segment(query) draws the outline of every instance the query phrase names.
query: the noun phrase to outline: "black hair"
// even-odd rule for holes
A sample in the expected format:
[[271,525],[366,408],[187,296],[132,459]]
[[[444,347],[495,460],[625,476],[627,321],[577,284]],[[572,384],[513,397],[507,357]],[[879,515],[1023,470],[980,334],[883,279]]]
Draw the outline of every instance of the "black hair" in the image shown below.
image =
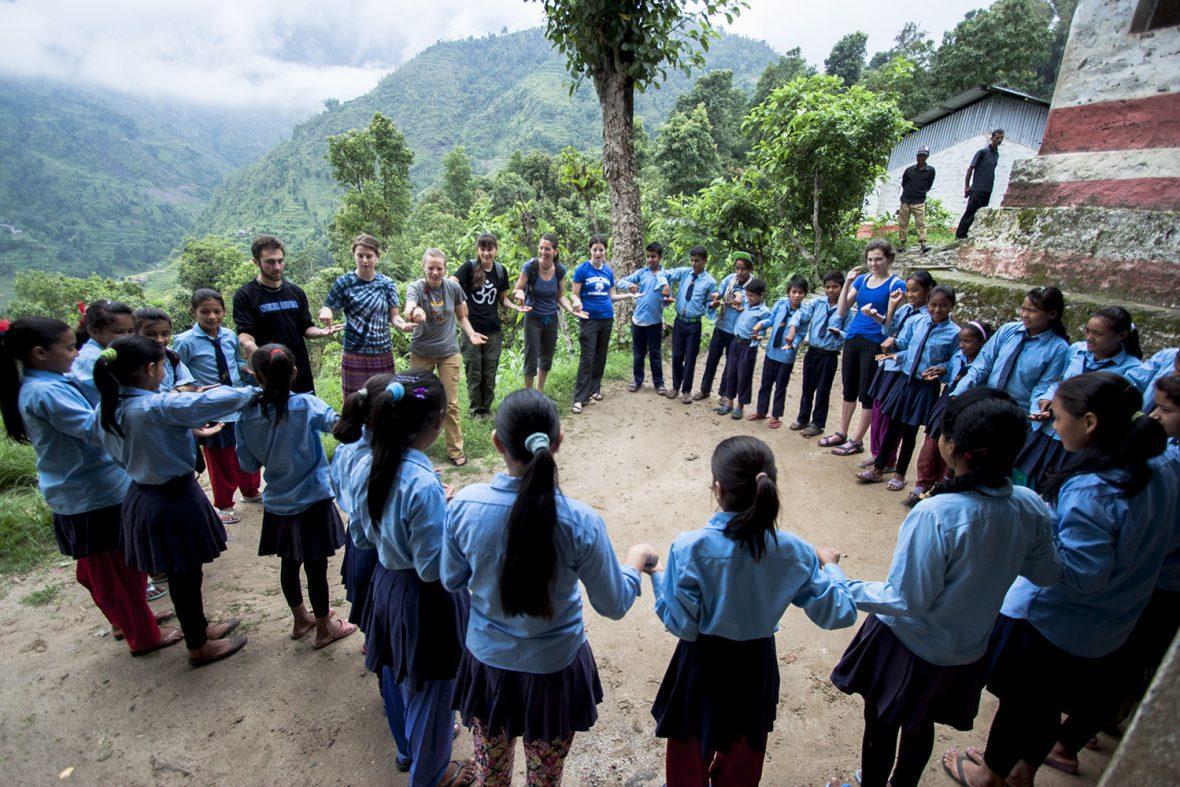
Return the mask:
[[595,244],[601,244],[605,249],[608,248],[608,241],[606,237],[600,234],[595,234],[590,237],[587,246],[587,250]]
[[995,128],[991,133],[991,135],[999,134],[1003,135],[1005,133],[1003,128]]
[[[557,557],[555,534],[557,515],[558,474],[551,447],[560,437],[560,422],[556,406],[553,401],[535,389],[520,389],[508,395],[502,402],[496,418],[496,434],[510,456],[524,466],[516,499],[508,515],[505,554],[499,584],[501,606],[507,614],[550,618],[553,614],[551,587],[556,573]],[[532,437],[542,433],[547,439]]]
[[1060,382],[1054,398],[1066,412],[1078,418],[1092,412],[1097,420],[1091,444],[1083,450],[1071,455],[1071,459],[1061,471],[1051,476],[1043,495],[1046,500],[1054,501],[1067,478],[1080,474],[1117,472],[1108,480],[1126,497],[1133,497],[1143,490],[1150,481],[1152,474],[1148,461],[1165,450],[1168,438],[1161,424],[1141,412],[1143,397],[1138,388],[1121,375],[1099,371],[1076,376]]
[[295,357],[287,347],[278,343],[270,343],[258,348],[251,357],[250,365],[265,381],[263,388],[256,401],[260,404],[263,414],[276,425],[287,416],[289,398],[291,393],[292,372],[295,368]]
[[753,275],[749,280],[745,286],[745,292],[758,295],[765,295],[766,287],[764,280]]
[[823,278],[823,284],[826,284],[830,282],[834,282],[842,286],[845,278],[845,273],[838,270],[832,270],[825,274]]
[[105,352],[97,358],[94,368],[93,381],[101,396],[100,411],[100,424],[105,431],[123,436],[123,432],[116,419],[120,385],[127,385],[134,375],[150,363],[162,361],[166,356],[163,347],[150,338],[133,334],[118,338],[109,345],[106,351],[114,351],[115,358],[108,359]]
[[57,343],[65,332],[72,331],[70,326],[59,320],[42,317],[25,317],[13,321],[4,332],[0,333],[0,412],[9,438],[21,443],[28,443],[28,437],[19,406],[19,395],[22,379],[17,363],[25,364],[30,353],[36,347],[47,348]]
[[135,331],[138,332],[145,323],[154,322],[166,322],[171,326],[172,320],[169,314],[162,309],[148,306],[137,309],[133,313]]
[[1175,404],[1180,406],[1180,374],[1173,373],[1159,378],[1155,382],[1155,388],[1157,395],[1161,393]]
[[690,248],[688,253],[690,258],[693,257],[699,257],[707,260],[709,254],[705,246],[697,245]]
[[99,330],[112,324],[117,316],[124,315],[134,318],[133,311],[130,306],[123,302],[106,299],[99,299],[86,306],[76,332],[79,347],[81,347],[90,336],[90,330]]
[[980,340],[981,345],[987,342],[994,334],[994,329],[991,323],[986,321],[972,321],[962,325],[960,329],[966,331],[968,330],[977,335]]
[[[428,370],[395,375],[393,380],[374,397],[369,398],[369,416],[366,424],[372,447],[372,459],[368,485],[368,512],[374,528],[379,530],[381,520],[406,451],[428,423],[446,410],[447,404],[446,392],[437,376]],[[400,394],[389,390],[395,383],[400,386]]]
[[799,288],[806,294],[810,291],[810,286],[807,278],[801,275],[794,276],[788,281],[786,290],[788,294],[791,288]]
[[924,290],[930,291],[936,286],[936,282],[930,273],[924,269],[915,269],[906,277],[906,281],[913,280],[917,282]]
[[1043,288],[1038,287],[1030,290],[1025,296],[1040,310],[1048,312],[1056,312],[1057,316],[1052,320],[1049,327],[1051,331],[1069,342],[1069,335],[1063,321],[1065,306],[1064,294],[1056,287],[1048,286]]
[[937,484],[930,492],[931,496],[943,493],[972,491],[981,487],[998,488],[1008,484],[1017,457],[1024,445],[1028,428],[1027,416],[1011,396],[1004,391],[984,386],[970,389],[961,395],[951,399],[943,416],[942,433],[954,446],[955,453],[966,458],[968,465],[967,472]]
[[662,258],[664,254],[664,247],[661,243],[653,241],[647,244],[645,248],[645,252],[655,252]]
[[380,373],[370,377],[361,388],[347,396],[344,400],[339,419],[332,429],[332,435],[339,443],[355,443],[361,439],[363,427],[368,421],[371,410],[370,404],[395,378],[396,374]]
[[941,284],[933,287],[930,291],[929,295],[932,297],[936,294],[942,294],[948,298],[952,307],[956,304],[957,298],[956,294],[953,288],[949,285]]
[[225,307],[225,302],[220,292],[211,288],[199,288],[193,292],[190,303],[192,309],[195,310],[206,300],[216,300],[221,306],[224,311]]
[[1139,330],[1134,323],[1131,315],[1125,308],[1115,305],[1111,305],[1099,309],[1092,313],[1091,317],[1099,317],[1107,321],[1115,333],[1127,333],[1126,337],[1122,341],[1123,350],[1128,354],[1139,359],[1143,359],[1143,352],[1141,347]]
[[780,510],[776,465],[773,453],[766,443],[751,436],[735,436],[723,440],[714,450],[711,461],[712,478],[720,487],[719,503],[724,511],[738,513],[730,519],[725,531],[726,536],[744,546],[756,562],[765,554],[767,537],[777,540],[775,524]]

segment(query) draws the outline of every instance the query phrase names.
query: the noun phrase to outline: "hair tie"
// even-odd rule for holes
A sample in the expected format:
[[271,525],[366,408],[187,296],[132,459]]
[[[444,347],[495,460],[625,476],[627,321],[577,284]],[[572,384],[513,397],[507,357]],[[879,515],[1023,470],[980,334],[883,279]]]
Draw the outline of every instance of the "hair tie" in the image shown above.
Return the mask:
[[1136,411],[1132,417],[1133,422],[1139,419],[1144,416],[1144,411]]
[[535,455],[541,448],[549,449],[550,445],[550,439],[547,433],[540,432],[530,434],[525,440],[524,444],[526,448],[530,453]]
[[758,472],[755,477],[755,481],[758,482],[765,478],[770,478],[766,472]]
[[399,401],[405,396],[405,388],[403,384],[395,380],[388,384],[384,390],[392,396],[394,403]]
[[978,321],[971,321],[969,324],[977,328],[980,333],[982,337],[985,343],[988,337],[986,330],[983,325]]
[[77,301],[77,308],[80,315],[84,316],[86,312],[86,305],[84,301]]
[[9,329],[11,325],[11,321],[4,319],[0,321],[0,334],[6,333]]
[[277,355],[283,355],[286,353],[282,347],[276,347],[270,352],[268,358],[273,359]]
[[367,401],[368,397],[368,392],[366,387],[362,387],[357,390],[354,395],[357,402]]
[[117,350],[112,347],[108,347],[99,352],[99,357],[105,360],[109,363],[117,359],[118,355]]

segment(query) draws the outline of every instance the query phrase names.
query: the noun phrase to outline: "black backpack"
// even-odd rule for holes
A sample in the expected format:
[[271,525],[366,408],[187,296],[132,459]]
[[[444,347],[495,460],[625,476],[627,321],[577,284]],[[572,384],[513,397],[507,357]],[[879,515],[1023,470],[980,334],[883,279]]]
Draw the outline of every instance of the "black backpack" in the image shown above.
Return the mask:
[[[524,268],[527,278],[527,290],[531,292],[539,275],[539,262],[536,258],[532,258],[525,264]],[[556,280],[559,286],[564,278],[566,271],[565,267],[559,262],[555,262]]]

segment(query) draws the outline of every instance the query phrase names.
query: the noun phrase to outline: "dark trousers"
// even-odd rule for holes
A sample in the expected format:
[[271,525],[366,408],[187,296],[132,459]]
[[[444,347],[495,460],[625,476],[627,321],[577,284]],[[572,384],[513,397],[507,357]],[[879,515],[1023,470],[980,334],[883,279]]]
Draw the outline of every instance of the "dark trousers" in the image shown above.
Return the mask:
[[832,386],[837,369],[838,353],[834,351],[814,348],[810,348],[804,356],[803,365],[802,392],[799,412],[796,420],[803,425],[812,424],[822,430],[826,424]]
[[170,571],[168,575],[169,594],[188,649],[197,650],[206,643],[208,622],[204,614],[202,592],[203,573],[199,568],[193,571],[180,573]]
[[974,220],[975,214],[979,209],[987,206],[990,201],[991,191],[981,192],[972,191],[969,195],[967,204],[956,231],[956,238],[961,239],[966,238],[969,230]]
[[916,443],[916,439],[920,426],[903,423],[896,419],[891,419],[874,462],[876,469],[880,471],[887,467],[892,454],[897,451],[896,474],[904,476],[911,460]]
[[733,333],[715,328],[708,347],[705,367],[703,372],[700,391],[707,395],[711,392],[713,380],[723,354],[728,361],[730,344],[734,337]]
[[732,743],[726,752],[705,752],[703,757],[700,742],[696,740],[679,741],[668,739],[666,749],[666,784],[670,787],[754,787],[760,783],[765,753],[749,747],[745,739]]
[[653,382],[656,389],[664,387],[664,382],[662,364],[662,335],[663,327],[662,323],[648,326],[639,326],[632,323],[631,327],[633,358],[633,376],[636,386],[642,387],[644,379],[644,362],[645,356],[649,359],[652,373]]
[[773,388],[773,409],[770,414],[775,418],[781,418],[784,411],[787,388],[793,368],[793,363],[787,363],[773,360],[766,356],[763,364],[761,382],[759,389],[757,410],[759,414],[765,415],[771,399],[771,392]]
[[481,345],[473,345],[467,339],[465,334],[461,334],[461,349],[469,398],[469,408],[473,411],[489,411],[494,403],[498,365],[502,351],[502,334],[498,331],[486,335],[486,342]]
[[672,372],[673,390],[687,394],[691,393],[695,372],[695,367],[700,348],[702,329],[700,321],[691,322],[678,317],[673,324],[672,333]]
[[718,395],[724,398],[734,400],[739,406],[747,404],[752,400],[752,380],[756,366],[758,347],[749,345],[749,340],[743,340],[735,337],[731,344]]
[[308,591],[315,617],[322,618],[329,614],[329,594],[327,578],[327,558],[302,562],[283,557],[280,566],[280,583],[284,597],[289,607],[296,608],[304,603],[299,573],[302,564],[307,577]]
[[917,787],[933,749],[934,739],[934,726],[932,722],[926,723],[920,731],[900,730],[899,725],[886,723],[875,716],[872,709],[866,705],[865,712],[865,727],[862,740],[861,787],[885,787],[886,783],[894,787]]
[[600,392],[602,379],[608,355],[613,319],[583,319],[579,321],[579,343],[580,351],[576,382],[573,401],[583,403],[589,401],[592,395]]

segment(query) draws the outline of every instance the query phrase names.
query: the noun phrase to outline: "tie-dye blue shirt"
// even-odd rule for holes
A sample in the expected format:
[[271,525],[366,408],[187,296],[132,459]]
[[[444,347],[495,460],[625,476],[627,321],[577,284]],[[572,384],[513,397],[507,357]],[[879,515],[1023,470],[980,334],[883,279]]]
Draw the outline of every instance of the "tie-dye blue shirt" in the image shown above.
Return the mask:
[[378,272],[372,281],[364,281],[354,271],[338,278],[333,285],[325,301],[327,307],[345,312],[346,324],[343,334],[343,349],[347,352],[366,355],[377,355],[390,352],[392,348],[390,334],[390,308],[400,306],[396,283],[390,278]]

